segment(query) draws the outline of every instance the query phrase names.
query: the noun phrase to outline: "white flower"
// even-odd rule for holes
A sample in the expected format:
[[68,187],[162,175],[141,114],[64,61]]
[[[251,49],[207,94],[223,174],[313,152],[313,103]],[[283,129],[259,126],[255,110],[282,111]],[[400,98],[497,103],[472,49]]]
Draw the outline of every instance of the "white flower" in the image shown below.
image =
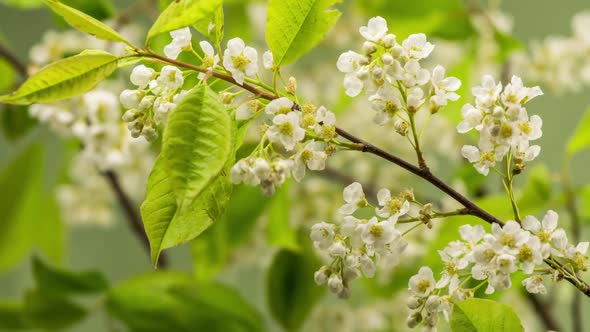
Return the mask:
[[345,92],[348,96],[353,97],[354,97],[360,94],[364,86],[363,83],[356,75],[352,74],[349,74],[345,76],[344,80],[343,85],[346,90]]
[[439,65],[433,69],[431,80],[431,83],[435,91],[435,95],[431,97],[434,104],[438,106],[442,106],[447,105],[447,100],[456,101],[460,96],[454,92],[461,86],[461,81],[455,77],[445,77],[445,68]]
[[348,250],[347,249],[347,248],[342,241],[334,241],[330,246],[328,249],[328,252],[331,257],[339,257],[343,258],[346,254]]
[[495,166],[496,160],[496,153],[493,151],[480,151],[477,147],[470,145],[466,145],[462,147],[461,153],[463,157],[465,157],[469,162],[473,163],[476,170],[480,173],[485,176],[489,173],[489,168]]
[[210,69],[213,69],[218,64],[219,60],[219,55],[214,53],[216,52],[215,51],[213,47],[209,42],[205,41],[201,41],[199,44],[204,53],[203,62],[203,67]]
[[298,182],[302,180],[305,174],[306,167],[312,170],[323,170],[325,167],[325,162],[327,158],[327,155],[324,151],[322,142],[316,142],[312,140],[306,144],[304,148],[299,151],[295,156],[295,162],[293,171],[293,175],[294,179]]
[[414,59],[410,59],[404,66],[404,72],[402,76],[402,81],[406,87],[413,87],[417,85],[423,85],[427,83],[430,78],[430,74],[428,70],[421,68],[420,63]]
[[319,270],[314,273],[314,280],[318,286],[320,286],[326,283],[328,279],[329,275],[329,268],[326,266],[322,266]]
[[367,203],[361,184],[356,181],[345,188],[343,192],[343,197],[346,203],[346,204],[340,207],[338,211],[340,214],[347,215],[351,215],[359,208],[366,207]]
[[423,266],[416,275],[412,276],[409,280],[409,290],[415,295],[421,297],[425,297],[429,295],[434,289],[436,284],[432,270],[429,267]]
[[264,68],[268,70],[272,70],[274,66],[274,60],[273,53],[270,51],[266,51],[263,55],[263,64]]
[[334,238],[335,233],[334,229],[334,225],[324,222],[319,222],[321,223],[314,224],[311,229],[310,237],[315,247],[323,250],[328,249],[332,245]]
[[161,124],[166,123],[168,116],[169,112],[178,106],[176,104],[166,100],[162,100],[162,98],[157,98],[155,101],[153,106],[154,110],[154,119],[156,123],[157,124]]
[[381,17],[377,16],[372,18],[368,21],[368,25],[360,27],[359,32],[366,40],[374,42],[378,42],[388,33],[387,23],[385,19]]
[[296,143],[304,139],[305,135],[305,131],[300,126],[300,114],[293,112],[286,114],[280,114],[274,117],[272,126],[268,129],[267,134],[270,141],[274,143],[280,143],[288,152],[294,149]]
[[464,120],[457,126],[457,131],[460,133],[465,133],[469,131],[474,128],[479,131],[483,128],[482,122],[484,114],[483,115],[482,111],[474,107],[470,104],[466,104],[462,107],[461,112]]
[[251,47],[247,47],[242,39],[238,38],[233,38],[227,42],[227,48],[224,53],[223,65],[231,74],[238,84],[243,84],[245,76],[254,76],[258,71],[258,55],[256,50]]
[[380,217],[384,218],[388,218],[393,216],[397,221],[398,216],[402,216],[408,212],[410,208],[410,203],[406,200],[395,197],[392,198],[391,193],[388,189],[383,188],[379,190],[377,194],[379,206],[382,208],[375,208],[375,213]]
[[546,243],[550,243],[552,239],[558,223],[558,214],[552,210],[548,210],[541,222],[533,216],[526,216],[522,222],[523,228],[529,231],[540,239],[541,242]]
[[155,71],[151,68],[147,67],[144,65],[140,65],[133,68],[130,79],[133,84],[141,88],[143,88],[148,85],[148,84],[155,75]]
[[271,175],[271,167],[266,159],[261,158],[257,158],[254,163],[252,167],[252,171],[254,175],[258,178],[260,182],[262,182],[268,179]]
[[407,105],[409,110],[414,112],[418,110],[420,108],[424,101],[424,91],[419,87],[413,87],[415,88],[408,89],[407,96]]
[[373,95],[369,98],[373,111],[374,109],[377,113],[374,118],[374,121],[376,124],[383,125],[390,121],[398,111],[402,109],[402,105],[400,100],[395,96],[392,89],[384,89],[381,93]]
[[366,57],[353,51],[348,51],[341,54],[338,59],[337,63],[337,67],[340,72],[347,74],[356,73],[361,67],[363,63],[368,62]]
[[192,36],[189,28],[187,27],[181,29],[169,32],[172,38],[173,38],[170,44],[166,45],[164,48],[164,52],[167,57],[172,59],[176,59],[180,53],[184,50],[188,49],[191,45],[191,40]]
[[526,274],[530,274],[533,273],[535,266],[542,264],[545,258],[549,257],[550,251],[548,246],[542,246],[542,245],[538,237],[534,236],[530,236],[529,240],[525,243],[520,246],[517,256],[520,262],[522,271]]
[[376,270],[376,266],[374,262],[369,256],[365,255],[361,255],[359,258],[359,262],[363,273],[366,277],[371,278],[375,275]]
[[382,250],[386,244],[390,243],[394,239],[396,235],[396,231],[392,222],[388,220],[379,222],[376,217],[372,217],[367,223],[362,226],[362,231],[361,235],[362,239],[367,245],[371,245],[378,250]]
[[120,97],[121,98],[119,98],[122,105],[125,109],[133,109],[138,107],[139,106],[140,98],[140,94],[138,90],[132,90],[126,89],[121,92]]
[[473,226],[471,225],[464,225],[459,227],[459,231],[461,238],[465,241],[472,247],[484,237],[485,233],[485,229],[480,225]]
[[293,110],[294,102],[290,99],[286,97],[281,97],[273,100],[268,103],[265,109],[266,113],[273,115],[283,114],[287,114]]
[[482,86],[476,86],[472,88],[472,93],[476,99],[476,105],[479,107],[490,107],[497,102],[500,94],[502,90],[502,83],[495,83],[494,78],[490,75],[484,75],[482,79]]
[[509,220],[502,227],[498,224],[492,224],[492,234],[496,241],[496,245],[503,249],[505,253],[516,254],[521,246],[529,240],[530,233],[522,229],[519,223],[515,221]]
[[335,294],[339,294],[343,289],[344,288],[342,279],[339,275],[334,273],[329,278],[327,284],[328,282],[328,287],[331,292]]
[[525,286],[526,290],[530,293],[535,294],[546,294],[546,289],[544,285],[542,276],[540,275],[534,275],[527,278],[522,281],[522,285]]
[[543,93],[538,86],[531,88],[524,87],[523,83],[521,78],[516,76],[512,76],[511,82],[507,84],[501,96],[502,101],[504,104],[509,106],[514,105],[524,105],[525,103],[538,96],[543,95]]
[[245,159],[241,159],[231,168],[230,173],[230,180],[235,184],[244,183],[250,185],[256,185],[260,183],[260,181],[255,175],[249,162]]
[[157,81],[159,85],[166,88],[170,90],[175,90],[183,86],[184,82],[184,78],[182,72],[175,66],[168,65],[163,67]]
[[257,100],[253,100],[251,101],[245,102],[240,105],[236,110],[236,120],[247,120],[251,118],[255,113],[256,110],[258,106],[258,102]]
[[428,42],[426,38],[425,34],[419,33],[421,34],[414,34],[410,35],[407,39],[402,42],[403,51],[405,56],[414,59],[419,60],[428,57],[433,50],[434,49],[434,45]]

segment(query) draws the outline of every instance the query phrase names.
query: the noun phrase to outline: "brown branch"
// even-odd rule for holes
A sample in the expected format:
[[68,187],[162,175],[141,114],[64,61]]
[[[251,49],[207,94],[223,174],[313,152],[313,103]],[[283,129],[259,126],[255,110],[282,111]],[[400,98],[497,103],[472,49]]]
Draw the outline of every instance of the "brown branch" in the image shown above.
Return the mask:
[[[149,256],[150,254],[150,245],[149,240],[145,232],[140,214],[137,211],[134,204],[123,189],[117,175],[114,171],[110,170],[102,173],[115,194],[126,215],[128,222],[128,224],[136,236],[141,240],[142,244]],[[166,268],[168,265],[167,257],[162,252],[159,257],[159,267]]]
[[[469,199],[458,192],[432,173],[427,167],[420,168],[378,147],[355,136],[342,128],[336,127],[336,133],[356,145],[353,149],[375,155],[392,163],[427,181],[463,205],[468,212],[467,214],[477,217],[491,224],[497,224],[503,226],[503,222],[480,207]],[[210,70],[210,69],[165,57],[151,51],[138,50],[136,54],[143,57],[154,59],[180,67],[193,70],[207,74],[233,84],[246,90],[261,98],[269,100],[279,99],[279,96],[267,91],[260,89],[252,84],[246,83],[238,84],[232,76],[225,73]],[[558,262],[547,258],[545,262],[554,269],[565,271],[564,278],[590,298],[590,285],[579,279],[568,269]],[[294,108],[299,109],[300,105],[295,105]]]
[[[552,331],[562,331],[555,319],[552,313],[546,305],[541,299],[540,297],[535,294],[526,293],[528,294],[527,298],[530,303],[533,307],[535,311],[541,319],[546,329]],[[580,329],[575,331],[581,331]]]
[[12,67],[16,70],[23,79],[27,77],[28,76],[26,64],[21,61],[18,57],[6,48],[4,46],[0,45],[0,58],[2,58],[9,62]]

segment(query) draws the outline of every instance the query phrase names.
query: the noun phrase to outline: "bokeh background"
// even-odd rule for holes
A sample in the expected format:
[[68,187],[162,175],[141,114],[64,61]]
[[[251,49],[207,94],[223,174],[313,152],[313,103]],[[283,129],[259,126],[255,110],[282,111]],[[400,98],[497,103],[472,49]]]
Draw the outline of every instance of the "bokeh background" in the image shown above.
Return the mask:
[[[113,284],[139,274],[151,271],[152,267],[139,242],[124,222],[119,221],[106,228],[88,226],[82,227],[68,227],[65,233],[65,245],[61,264],[73,270],[96,269],[102,271]],[[567,139],[590,103],[590,87],[576,93],[548,94],[534,104],[534,112],[544,119],[543,134],[540,144],[543,149],[540,157],[535,163],[546,163],[552,172],[559,172]],[[570,21],[573,15],[583,10],[590,10],[590,3],[585,0],[567,0],[558,2],[551,0],[502,1],[501,9],[514,19],[514,35],[526,44],[532,40],[540,40],[550,35],[571,35]],[[0,33],[3,39],[21,59],[27,59],[29,50],[53,24],[49,9],[18,10],[0,3]],[[264,275],[257,271],[248,271],[247,266],[235,271],[230,271],[222,276],[224,282],[237,285],[245,297],[256,305],[264,313]],[[30,260],[25,259],[12,269],[0,272],[0,298],[18,297],[33,284],[30,267]],[[185,246],[168,250],[173,268],[189,272],[192,270],[189,249]],[[91,332],[106,331],[104,317],[98,312],[84,322],[70,329],[69,332]],[[588,168],[589,154],[576,157],[573,170],[575,184],[590,183]],[[4,166],[23,146],[8,143],[0,134],[0,167]],[[50,133],[43,132],[48,148],[57,160],[65,152]],[[117,8],[127,8],[134,1],[128,0],[113,0]],[[0,199],[9,200],[11,195],[0,188]],[[269,329],[277,330],[276,324],[266,317]],[[0,211],[0,242],[2,239],[2,211]],[[590,309],[590,305],[584,303],[585,313]],[[33,228],[28,236],[37,236]],[[590,319],[586,316],[586,324],[590,327]],[[373,17],[381,13],[370,13]],[[562,311],[568,311],[565,305]]]

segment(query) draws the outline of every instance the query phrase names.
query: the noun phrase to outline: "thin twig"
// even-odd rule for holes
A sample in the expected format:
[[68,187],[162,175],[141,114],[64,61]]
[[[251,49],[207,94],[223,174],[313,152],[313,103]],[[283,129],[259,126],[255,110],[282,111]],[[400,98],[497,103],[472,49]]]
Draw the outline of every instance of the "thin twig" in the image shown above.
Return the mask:
[[28,76],[26,64],[21,61],[18,57],[2,45],[0,45],[0,57],[3,58],[10,63],[12,67],[16,70],[23,79],[27,77]]
[[[127,217],[128,224],[137,237],[141,240],[142,244],[149,256],[150,252],[150,245],[149,240],[145,232],[140,214],[137,211],[134,204],[122,188],[117,174],[114,171],[110,170],[103,173],[103,174],[116,196]],[[159,257],[158,266],[164,268],[168,267],[168,259],[162,252]]]
[[[465,207],[469,213],[468,214],[479,218],[491,224],[497,224],[503,226],[503,222],[480,207],[469,199],[458,192],[432,173],[428,168],[421,168],[410,163],[378,147],[355,136],[342,128],[336,127],[337,134],[353,143],[351,147],[356,150],[372,154],[390,162],[420,177],[433,185],[454,199]],[[281,97],[268,91],[262,90],[252,84],[246,83],[237,83],[233,77],[227,74],[199,66],[165,57],[151,51],[138,50],[136,54],[138,56],[154,59],[180,67],[208,74],[212,76],[233,84],[246,90],[261,98],[269,100],[277,99]],[[550,259],[546,259],[545,262],[554,269],[565,272],[563,277],[587,296],[590,297],[590,285],[576,277],[571,271],[555,260]],[[295,105],[294,109],[300,109],[300,105]]]

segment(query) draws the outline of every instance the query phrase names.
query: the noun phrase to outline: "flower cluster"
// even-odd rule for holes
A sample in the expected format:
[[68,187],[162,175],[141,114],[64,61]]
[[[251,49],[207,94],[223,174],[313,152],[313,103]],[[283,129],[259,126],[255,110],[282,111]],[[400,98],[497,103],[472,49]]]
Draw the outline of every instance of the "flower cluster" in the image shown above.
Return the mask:
[[573,32],[571,36],[550,36],[540,42],[533,42],[527,54],[519,54],[515,57],[514,62],[519,71],[527,74],[527,78],[548,87],[555,92],[570,91],[577,91],[585,84],[590,85],[590,12],[582,12],[575,15],[572,20],[572,28]]
[[[317,108],[311,104],[300,107],[287,97],[281,97],[270,102],[263,108],[258,100],[251,102],[246,102],[237,108],[236,113],[237,120],[248,120],[261,114],[268,119],[263,128],[263,136],[261,142],[249,157],[238,161],[231,170],[231,180],[235,183],[245,183],[251,185],[256,185],[260,184],[263,192],[268,195],[272,195],[277,187],[281,185],[291,173],[296,181],[301,181],[307,170],[323,170],[328,156],[333,152],[335,147],[329,142],[336,136],[335,129],[335,115],[324,107]],[[276,152],[277,148],[286,152],[290,156],[285,156]]]
[[[397,196],[392,196],[390,191],[382,188],[378,193],[378,206],[374,208],[374,216],[368,219],[359,219],[354,215],[357,210],[371,207],[366,198],[361,185],[355,182],[344,189],[343,196],[345,203],[338,211],[343,217],[343,221],[338,224],[322,222],[312,225],[310,236],[316,248],[326,252],[332,260],[330,264],[321,267],[314,275],[315,280],[318,285],[327,284],[330,291],[336,294],[341,298],[349,298],[351,291],[351,282],[363,274],[367,277],[371,278],[375,275],[377,263],[381,263],[387,266],[394,266],[400,263],[400,256],[407,246],[407,242],[403,239],[402,234],[396,226],[400,217],[409,216],[410,206],[415,201],[411,191],[402,192]],[[422,222],[427,212],[421,210],[421,217],[416,220]]]
[[[502,226],[493,223],[491,233],[487,233],[482,226],[463,225],[459,229],[461,240],[453,241],[439,253],[444,264],[444,268],[438,281],[435,280],[432,270],[428,267],[422,267],[417,275],[413,276],[409,282],[410,297],[407,302],[408,306],[412,311],[407,322],[410,327],[414,327],[421,322],[427,327],[435,327],[440,313],[448,320],[453,301],[459,301],[472,296],[476,290],[487,284],[485,293],[490,294],[498,290],[510,288],[512,284],[511,275],[519,271],[529,276],[521,282],[529,293],[545,293],[546,289],[543,282],[543,275],[550,275],[556,280],[563,278],[564,271],[541,268],[545,260],[561,260],[565,265],[573,267],[574,272],[588,270],[589,262],[587,255],[588,242],[581,243],[576,246],[569,244],[564,230],[557,227],[558,216],[556,212],[549,210],[541,222],[533,216],[527,216],[520,224],[514,221],[508,221]],[[480,281],[473,287],[463,287],[471,280]]]
[[376,123],[383,125],[397,118],[394,124],[400,133],[404,133],[409,126],[409,122],[405,117],[401,116],[399,111],[404,110],[409,114],[415,113],[427,103],[431,113],[435,113],[450,100],[454,101],[460,97],[454,92],[460,87],[461,83],[456,77],[445,77],[445,68],[439,65],[434,68],[432,72],[422,67],[420,61],[428,57],[434,49],[434,45],[428,42],[424,34],[412,34],[399,45],[396,41],[396,36],[388,32],[387,22],[381,17],[375,17],[369,20],[368,25],[360,28],[360,33],[366,40],[362,48],[362,54],[352,51],[345,52],[339,58],[337,64],[338,69],[345,74],[344,85],[347,94],[352,97],[359,95],[363,90],[369,95],[369,99],[376,114],[374,119]]
[[462,155],[473,164],[477,171],[484,175],[489,174],[489,169],[495,167],[496,163],[503,160],[507,155],[512,155],[514,162],[514,171],[519,172],[525,168],[525,162],[531,161],[537,157],[540,152],[540,145],[530,145],[530,141],[540,138],[542,134],[541,128],[542,124],[541,118],[537,115],[529,116],[524,105],[535,97],[543,94],[540,88],[536,86],[531,88],[525,87],[519,77],[513,76],[510,83],[503,87],[501,83],[496,83],[491,76],[487,75],[482,78],[482,85],[471,88],[475,99],[475,106],[468,104],[464,105],[462,109],[463,120],[457,127],[458,133],[465,133],[473,129],[477,130],[480,134],[478,146],[467,145],[462,148]]
[[169,113],[173,111],[187,92],[186,90],[181,90],[185,80],[183,74],[177,67],[168,65],[163,67],[159,74],[153,69],[140,64],[134,68],[129,79],[138,88],[134,90],[127,89],[122,91],[120,97],[120,101],[124,108],[127,109],[122,118],[126,123],[131,135],[136,138],[142,136],[149,142],[154,141],[158,136],[157,125],[165,125]]

